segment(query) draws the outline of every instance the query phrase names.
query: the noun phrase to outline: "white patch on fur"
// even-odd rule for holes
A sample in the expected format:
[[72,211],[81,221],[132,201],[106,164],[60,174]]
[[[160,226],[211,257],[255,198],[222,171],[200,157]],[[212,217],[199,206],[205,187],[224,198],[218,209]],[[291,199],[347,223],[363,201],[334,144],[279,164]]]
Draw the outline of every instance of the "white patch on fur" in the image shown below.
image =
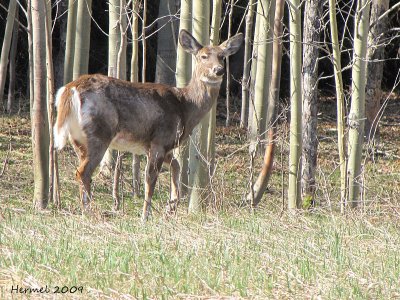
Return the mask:
[[[61,149],[65,146],[68,136],[77,141],[81,143],[85,142],[85,135],[81,128],[80,124],[81,118],[80,110],[81,102],[79,93],[74,86],[71,90],[72,94],[72,104],[71,108],[70,115],[66,117],[64,124],[59,129],[57,122],[54,128],[54,144],[56,149]],[[56,95],[56,106],[57,108],[61,100],[62,95],[65,91],[65,87],[61,87],[58,91]]]

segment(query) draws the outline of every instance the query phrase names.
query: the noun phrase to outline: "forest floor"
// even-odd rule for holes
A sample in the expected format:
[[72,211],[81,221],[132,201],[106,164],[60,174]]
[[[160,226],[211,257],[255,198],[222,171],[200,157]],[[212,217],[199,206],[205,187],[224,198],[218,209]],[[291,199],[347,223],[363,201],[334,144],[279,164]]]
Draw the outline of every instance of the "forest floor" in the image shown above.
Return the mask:
[[[125,158],[123,166],[123,203],[121,211],[113,213],[112,179],[98,175],[93,178],[95,204],[91,214],[82,215],[78,200],[78,187],[74,179],[77,160],[70,145],[59,153],[60,175],[61,211],[50,204],[48,210],[37,212],[32,207],[33,188],[32,159],[29,114],[15,116],[1,115],[0,126],[0,299],[30,298],[35,299],[168,299],[222,299],[226,298],[263,299],[387,299],[400,298],[400,97],[392,97],[388,102],[381,124],[381,141],[375,154],[363,158],[363,198],[357,210],[340,214],[339,177],[335,117],[335,103],[328,99],[321,105],[318,134],[319,143],[316,208],[292,213],[286,212],[288,139],[287,124],[282,122],[279,131],[274,171],[268,190],[257,209],[242,208],[238,205],[249,190],[249,178],[257,176],[262,156],[251,167],[245,131],[235,126],[218,128],[216,170],[211,182],[213,199],[203,215],[187,215],[187,201],[182,202],[175,218],[167,218],[163,212],[169,193],[169,172],[165,171],[161,174],[154,198],[154,209],[152,219],[144,225],[140,219],[142,200],[131,196],[130,156]],[[43,288],[42,292],[28,290]]]

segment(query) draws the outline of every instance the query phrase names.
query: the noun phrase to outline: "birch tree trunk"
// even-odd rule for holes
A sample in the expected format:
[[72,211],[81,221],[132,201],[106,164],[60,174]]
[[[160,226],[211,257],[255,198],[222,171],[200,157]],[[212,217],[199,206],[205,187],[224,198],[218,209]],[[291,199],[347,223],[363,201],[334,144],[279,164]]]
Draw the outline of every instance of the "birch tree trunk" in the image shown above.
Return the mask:
[[305,209],[314,204],[314,198],[316,187],[315,172],[316,174],[318,141],[317,137],[318,87],[318,60],[319,54],[320,32],[323,30],[321,22],[323,5],[323,2],[318,0],[310,0],[305,3],[304,31],[303,44],[304,42],[303,55],[303,105],[302,124],[303,130],[302,153],[302,163],[301,184],[303,205]]
[[[260,20],[259,25],[257,53],[257,66],[255,78],[254,103],[254,107],[253,116],[251,120],[250,140],[251,140],[250,152],[254,152],[257,147],[257,141],[264,139],[265,135],[267,118],[267,107],[269,92],[267,88],[270,84],[271,75],[272,51],[272,45],[271,41],[273,36],[273,25],[275,6],[275,0],[260,0],[258,3],[257,16]],[[260,149],[264,149],[264,147],[260,147]]]
[[[214,170],[215,160],[215,136],[216,122],[217,100],[210,111],[210,118],[209,123],[210,125],[208,129],[207,156],[210,161],[210,174],[213,174]],[[211,28],[210,41],[212,45],[218,45],[219,41],[220,31],[221,16],[222,0],[213,0],[212,17]]]
[[73,77],[74,60],[75,46],[76,25],[77,13],[77,0],[69,0],[68,7],[67,33],[66,40],[65,52],[64,67],[64,85],[72,81]]
[[301,74],[302,57],[301,36],[301,13],[300,0],[289,0],[290,20],[290,101],[291,106],[290,113],[290,131],[289,176],[288,199],[288,209],[295,209],[300,207],[301,194],[300,187],[301,158],[302,140],[302,125],[301,121],[302,111],[302,97]]
[[366,111],[365,134],[369,143],[374,141],[379,142],[380,137],[380,133],[378,124],[380,105],[382,94],[381,84],[383,76],[384,54],[384,44],[381,43],[385,36],[388,25],[388,17],[387,15],[378,22],[378,18],[386,12],[389,8],[389,0],[372,0],[370,24],[376,24],[369,30],[368,39],[368,44],[367,57],[368,65],[367,70],[366,97],[365,101],[366,105]]
[[9,58],[10,62],[9,63],[9,82],[7,102],[7,110],[10,115],[12,113],[13,105],[15,98],[15,92],[16,70],[16,56],[17,50],[19,25],[18,22],[18,8],[17,6],[15,13],[15,18],[13,32],[12,36],[12,40]]
[[329,8],[330,22],[332,45],[332,50],[334,71],[337,105],[337,120],[338,142],[338,146],[340,169],[340,190],[341,198],[340,205],[342,214],[344,212],[347,187],[347,176],[346,172],[347,164],[345,148],[345,136],[344,132],[345,126],[345,115],[344,108],[345,104],[344,99],[344,93],[342,76],[341,57],[338,35],[338,31],[336,17],[336,7],[335,0],[329,0]]
[[11,0],[9,3],[7,18],[5,30],[4,37],[2,44],[1,54],[0,59],[0,101],[3,101],[5,82],[6,82],[7,70],[9,55],[12,39],[14,23],[15,16],[17,4],[17,1]]
[[75,44],[74,57],[73,78],[75,81],[80,75],[89,73],[88,72],[90,41],[91,15],[91,10],[92,0],[77,0],[77,14],[76,29]]
[[48,203],[49,181],[49,131],[47,110],[46,95],[46,40],[45,29],[46,15],[45,0],[32,0],[31,5],[32,27],[33,52],[34,72],[34,90],[32,120],[32,136],[33,158],[34,184],[34,195],[33,199],[34,205],[37,209],[45,209]]
[[[208,193],[206,188],[209,182],[209,172],[207,153],[207,143],[210,114],[209,112],[194,130],[191,136],[193,141],[190,145],[190,160],[189,165],[191,177],[188,184],[191,185],[191,190],[189,202],[189,213],[198,213],[203,209],[207,199]],[[210,11],[209,0],[204,1],[195,1],[193,4],[193,36],[203,45],[207,45],[209,42],[209,27]]]
[[352,95],[350,112],[348,117],[349,127],[349,140],[348,147],[349,159],[347,169],[349,184],[349,189],[348,204],[353,208],[357,206],[360,198],[361,174],[361,163],[363,143],[364,124],[365,112],[365,98],[366,76],[366,67],[367,41],[369,26],[370,0],[357,0],[357,9],[355,19],[354,44],[352,75]]
[[250,0],[247,9],[248,9],[246,17],[246,28],[244,46],[244,62],[242,84],[242,90],[241,113],[241,118],[240,127],[245,128],[248,123],[248,112],[249,98],[250,74],[251,52],[251,43],[252,31],[254,15],[254,0]]
[[[139,4],[139,0],[134,0],[132,4],[133,9],[132,16],[132,48],[131,61],[130,82],[138,82],[139,79],[138,60],[139,51],[138,46],[138,24]],[[133,195],[135,197],[139,197],[141,193],[140,190],[141,185],[140,162],[140,156],[133,154],[132,163],[132,173]]]
[[[182,46],[178,44],[177,52],[176,75],[176,84],[178,88],[185,87],[189,82],[191,77],[192,69],[192,60],[191,55],[183,50]],[[188,141],[186,141],[175,150],[175,154],[178,158],[181,169],[181,195],[184,196],[188,193],[189,175],[189,168],[188,164],[189,154],[189,145]],[[185,29],[189,32],[192,32],[192,0],[181,0],[181,9],[179,30]]]
[[265,151],[262,168],[255,183],[252,187],[250,192],[247,196],[246,201],[254,207],[258,205],[262,198],[263,194],[265,191],[272,172],[276,140],[275,142],[276,126],[276,110],[279,100],[282,56],[282,49],[283,17],[285,0],[277,0],[276,5],[274,21],[274,38],[273,43],[272,64],[271,79],[269,91],[268,114],[270,114],[270,124],[268,124],[268,144]]

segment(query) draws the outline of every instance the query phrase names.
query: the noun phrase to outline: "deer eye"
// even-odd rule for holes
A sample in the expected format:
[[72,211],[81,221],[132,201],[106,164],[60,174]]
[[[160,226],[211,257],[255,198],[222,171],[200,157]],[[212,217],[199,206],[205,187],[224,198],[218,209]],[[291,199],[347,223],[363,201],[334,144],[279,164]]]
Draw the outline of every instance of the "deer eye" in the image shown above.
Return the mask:
[[204,54],[202,55],[201,56],[202,59],[207,59],[208,57],[208,55]]

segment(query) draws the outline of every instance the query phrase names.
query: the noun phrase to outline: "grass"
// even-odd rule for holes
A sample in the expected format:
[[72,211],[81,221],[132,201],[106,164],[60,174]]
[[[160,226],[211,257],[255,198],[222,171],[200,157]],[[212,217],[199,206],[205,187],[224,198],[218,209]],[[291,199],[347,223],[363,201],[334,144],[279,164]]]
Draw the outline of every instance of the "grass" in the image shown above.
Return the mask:
[[[364,170],[365,198],[360,210],[341,215],[338,211],[338,169],[331,121],[321,120],[317,200],[319,208],[291,213],[282,210],[282,174],[287,177],[286,145],[282,144],[283,162],[278,154],[269,190],[258,209],[254,211],[236,206],[248,189],[248,180],[251,170],[243,132],[234,128],[218,128],[218,162],[216,175],[213,179],[214,203],[206,213],[199,215],[186,215],[186,203],[182,203],[176,218],[166,218],[162,212],[168,195],[169,172],[161,173],[154,200],[156,208],[152,219],[144,225],[140,220],[141,200],[132,200],[130,194],[129,158],[124,162],[124,209],[117,213],[104,213],[112,210],[111,178],[94,177],[95,207],[91,214],[82,215],[77,199],[78,193],[74,178],[75,158],[70,147],[60,153],[60,165],[62,209],[57,211],[50,205],[48,210],[39,212],[32,209],[32,182],[29,118],[1,116],[0,127],[0,229],[0,299],[16,299],[27,297],[34,299],[167,299],[239,298],[250,299],[387,299],[400,298],[400,192],[399,155],[400,143],[397,126],[383,127],[382,137],[387,143],[385,149],[388,154],[373,161],[367,159]],[[11,294],[11,288],[17,286],[25,288],[49,287],[49,293]],[[67,293],[54,293],[56,286],[70,288]],[[254,173],[258,170],[261,158],[254,167]],[[82,292],[72,287],[82,287]]]

